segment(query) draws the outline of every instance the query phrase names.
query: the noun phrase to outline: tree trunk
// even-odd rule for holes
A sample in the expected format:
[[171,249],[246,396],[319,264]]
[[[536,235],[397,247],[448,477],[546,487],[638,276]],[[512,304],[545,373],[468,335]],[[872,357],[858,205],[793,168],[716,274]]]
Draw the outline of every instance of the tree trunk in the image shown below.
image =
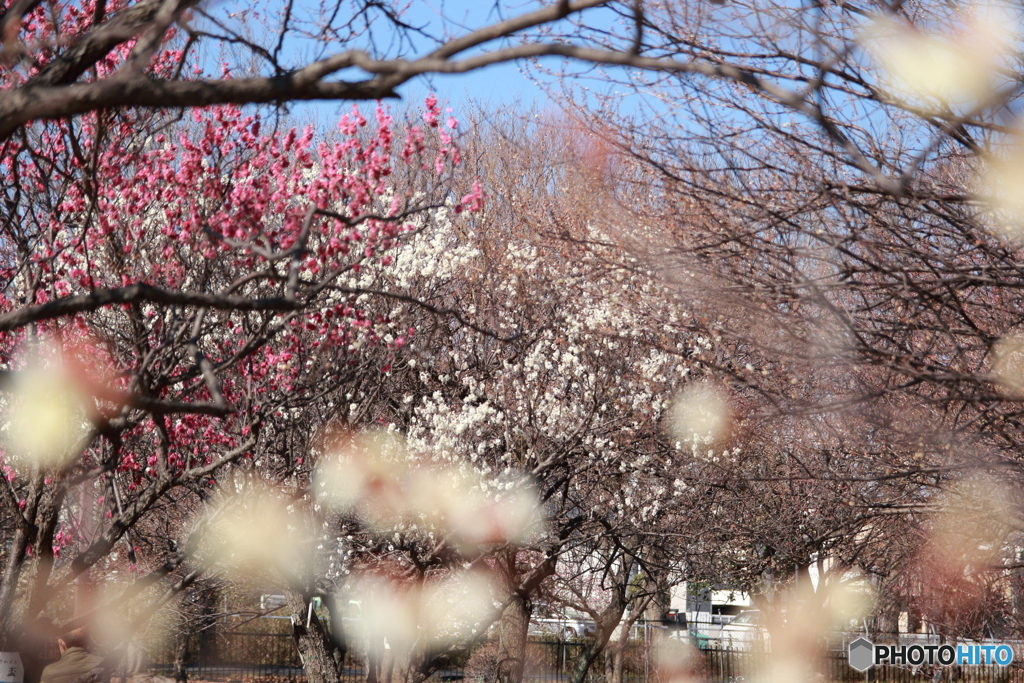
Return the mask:
[[193,639],[197,634],[195,655],[202,660],[204,640],[209,640],[210,631],[216,627],[216,619],[213,615],[217,609],[218,593],[217,589],[205,582],[196,582],[188,592],[181,595],[178,609],[173,668],[173,674],[177,683],[188,683],[187,667],[189,663],[189,647]]
[[366,683],[381,683],[382,678],[381,665],[383,661],[383,645],[373,642],[367,643],[366,658]]
[[385,674],[380,683],[421,683],[431,676],[432,669],[427,673],[423,673],[428,664],[426,655],[422,648],[415,648],[410,652],[402,652],[392,648],[384,650],[384,663],[383,670]]
[[525,666],[528,627],[532,611],[532,602],[523,595],[516,593],[511,597],[511,601],[502,614],[500,624],[500,635],[495,680],[499,683],[522,683]]
[[[608,645],[612,635],[621,622],[630,599],[628,596],[631,588],[629,581],[632,564],[622,561],[617,570],[611,597],[607,606],[596,617],[595,622],[597,630],[593,638],[588,641],[576,661],[569,679],[569,683],[583,683],[591,667]],[[621,680],[621,652],[628,637],[629,625],[636,619],[636,615],[640,613],[640,609],[635,609],[629,623],[619,637],[619,680]]]
[[633,598],[629,616],[621,625],[621,629],[617,639],[606,652],[606,683],[622,683],[623,679],[625,653],[627,649],[631,629],[639,617],[646,609],[646,599],[640,600]]
[[344,662],[344,649],[333,639],[326,626],[314,611],[310,611],[311,597],[294,591],[286,591],[288,606],[292,615],[292,635],[309,683],[341,683],[341,666],[339,662]]
[[496,555],[496,566],[507,594],[508,604],[501,615],[499,625],[499,639],[493,679],[496,683],[522,683],[525,665],[528,629],[533,607],[530,597],[532,591],[519,586],[520,568],[517,563],[518,553],[515,548],[509,548]]
[[19,651],[23,662],[25,683],[36,683],[46,662],[40,660],[40,653],[55,641],[56,631],[47,619],[40,619],[39,614],[52,596],[52,591],[48,584],[54,563],[52,546],[64,492],[55,493],[44,489],[41,474],[33,483],[33,487],[27,497],[26,518],[30,523],[16,532],[10,553],[5,562],[0,601],[3,605],[0,614],[0,643],[5,651]]
[[[31,609],[39,600],[33,596],[39,587],[38,554],[40,535],[49,529],[55,528],[60,504],[47,506],[44,497],[45,492],[43,474],[38,471],[33,475],[30,490],[24,499],[26,506],[23,514],[15,508],[8,513],[20,523],[12,541],[11,548],[6,557],[2,580],[0,580],[0,646],[7,651],[18,651],[24,634],[23,630],[24,622],[32,617]],[[48,517],[47,512],[56,507],[55,511]],[[42,585],[50,575],[46,572]],[[52,547],[49,551],[52,566]]]
[[606,683],[615,683],[621,679],[615,679],[615,666],[616,656],[619,651],[619,645],[617,641],[614,643],[610,643],[605,652],[604,667],[604,675]]
[[173,673],[176,683],[188,683],[187,666],[188,634],[178,634],[173,665]]
[[621,635],[616,645],[613,657],[613,666],[611,683],[622,683],[623,679],[625,655],[628,644],[629,629],[625,629]]
[[903,607],[903,600],[898,591],[891,589],[893,581],[892,577],[880,577],[877,582],[878,606],[875,617],[875,628],[872,634],[874,641],[885,643],[896,642],[899,631],[899,617]]

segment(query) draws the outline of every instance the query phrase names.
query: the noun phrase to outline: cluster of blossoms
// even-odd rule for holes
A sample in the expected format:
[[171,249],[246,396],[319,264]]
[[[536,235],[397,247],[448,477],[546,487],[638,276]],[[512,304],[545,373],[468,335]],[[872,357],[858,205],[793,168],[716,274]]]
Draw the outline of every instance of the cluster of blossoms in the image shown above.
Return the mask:
[[[370,122],[357,108],[340,119],[333,142],[317,142],[314,129],[280,131],[231,105],[193,111],[190,124],[175,126],[160,113],[86,116],[78,120],[40,123],[23,139],[0,147],[0,178],[17,221],[5,223],[7,271],[0,303],[4,313],[36,315],[35,335],[52,340],[52,351],[32,352],[25,326],[15,325],[0,332],[0,364],[23,375],[36,352],[44,381],[27,384],[4,405],[6,474],[17,503],[31,515],[43,491],[30,485],[33,466],[58,468],[46,485],[88,472],[99,503],[96,526],[123,524],[140,495],[152,506],[164,490],[197,479],[214,485],[218,467],[241,457],[268,465],[281,459],[259,455],[296,418],[292,405],[322,390],[322,379],[362,370],[370,348],[400,349],[416,331],[374,311],[346,282],[365,268],[388,269],[396,249],[427,223],[421,215],[446,203],[449,172],[459,160],[454,117],[439,125],[443,109],[432,95],[425,104],[424,123],[397,124],[381,104]],[[80,459],[69,436],[47,446],[55,455],[33,457],[32,434],[18,426],[38,421],[54,385],[67,388],[69,411],[52,418],[73,424],[67,432],[87,447]],[[465,191],[460,210],[479,210],[482,193],[478,184]],[[54,538],[55,554],[81,540],[64,532]],[[68,507],[56,513],[70,525],[80,512]],[[49,314],[45,306],[66,306],[77,301],[66,314]],[[50,181],[55,169],[66,179],[59,185]],[[58,367],[74,366],[72,377]]]
[[[409,457],[431,465],[457,468],[494,495],[527,482],[531,485],[567,468],[593,472],[595,465],[614,473],[618,490],[596,505],[609,506],[609,513],[653,520],[686,487],[672,487],[679,474],[680,459],[663,443],[665,416],[692,369],[686,358],[700,351],[686,346],[682,320],[669,296],[652,285],[649,273],[607,272],[603,255],[593,252],[568,260],[558,244],[535,234],[496,237],[465,223],[449,207],[438,210],[431,224],[396,251],[389,269],[367,269],[349,281],[353,287],[384,289],[443,308],[455,309],[490,335],[467,329],[455,321],[439,326],[428,317],[415,324],[420,332],[395,360],[392,392],[401,392],[400,413],[367,410],[366,397],[350,406],[348,415],[376,414],[406,435]],[[390,317],[426,315],[404,302],[387,310]],[[652,334],[646,320],[664,319],[664,334]],[[572,487],[587,488],[589,475],[568,478]]]
[[[9,26],[2,50],[3,58],[0,62],[0,90],[13,89],[23,85],[59,63],[58,55],[70,36],[80,35],[90,28],[98,12],[98,5],[108,17],[129,7],[128,0],[115,0],[101,3],[96,0],[85,0],[78,3],[57,6],[44,3],[37,4],[21,19],[20,26],[16,23]],[[165,35],[166,41],[147,64],[147,69],[154,77],[171,78],[186,57],[179,29],[170,26]],[[134,46],[134,41],[127,41],[116,46],[97,60],[94,66],[96,76],[100,78],[108,77],[124,64]]]

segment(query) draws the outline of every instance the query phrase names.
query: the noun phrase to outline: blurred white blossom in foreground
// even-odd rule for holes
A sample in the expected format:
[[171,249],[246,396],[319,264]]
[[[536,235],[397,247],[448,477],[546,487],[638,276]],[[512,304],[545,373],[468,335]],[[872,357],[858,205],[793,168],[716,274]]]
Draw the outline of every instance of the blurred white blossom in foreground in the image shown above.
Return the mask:
[[298,576],[305,564],[308,552],[308,522],[294,504],[289,504],[283,493],[259,482],[253,482],[241,487],[236,493],[227,496],[217,504],[213,505],[204,522],[206,526],[202,535],[203,557],[208,565],[227,570],[237,576],[247,577],[282,576],[288,578]]
[[889,88],[896,97],[943,109],[958,106],[975,107],[990,102],[998,85],[999,67],[1011,51],[1013,16],[1004,5],[975,6],[973,13],[964,18],[963,24],[953,30],[941,33],[924,31],[888,16],[877,18],[862,36],[861,41],[885,70]]
[[28,368],[13,374],[8,420],[3,430],[5,446],[15,460],[33,461],[44,467],[60,466],[77,455],[76,449],[89,430],[89,398],[59,352],[55,348],[46,347],[36,352]]
[[1003,391],[1012,396],[1018,396],[1024,394],[1024,335],[1014,333],[1003,337],[994,344],[991,355],[993,375]]
[[674,438],[685,445],[700,446],[712,446],[728,438],[731,430],[732,415],[727,395],[722,388],[707,382],[689,384],[674,400],[669,412],[669,427]]
[[388,531],[398,525],[421,525],[450,537],[463,553],[473,555],[484,545],[523,542],[540,521],[538,502],[533,488],[524,482],[509,482],[512,486],[488,487],[473,468],[452,466],[432,467],[427,464],[410,464],[404,442],[396,436],[386,433],[363,433],[343,437],[337,450],[325,459],[314,479],[318,500],[339,512],[355,512],[373,529],[380,533]]
[[493,596],[496,592],[486,573],[463,571],[448,575],[441,580],[421,582],[403,582],[396,578],[369,573],[358,576],[350,594],[358,599],[361,609],[361,618],[355,621],[353,627],[359,637],[371,642],[387,641],[389,647],[406,653],[418,646],[458,641],[471,636],[474,632],[492,622],[496,613]]
[[1007,239],[1019,242],[1024,236],[1024,194],[1021,190],[1024,185],[1024,132],[1018,131],[1004,148],[987,155],[984,171],[981,178],[979,192],[998,213],[994,218],[995,231]]

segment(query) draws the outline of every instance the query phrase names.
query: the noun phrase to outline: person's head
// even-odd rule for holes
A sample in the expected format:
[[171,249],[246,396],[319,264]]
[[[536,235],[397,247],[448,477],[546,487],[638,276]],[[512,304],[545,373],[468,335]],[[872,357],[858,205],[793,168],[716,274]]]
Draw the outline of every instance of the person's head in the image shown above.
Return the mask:
[[85,631],[82,627],[71,631],[61,636],[58,640],[58,645],[61,655],[69,648],[76,647],[84,649],[88,649],[88,639]]

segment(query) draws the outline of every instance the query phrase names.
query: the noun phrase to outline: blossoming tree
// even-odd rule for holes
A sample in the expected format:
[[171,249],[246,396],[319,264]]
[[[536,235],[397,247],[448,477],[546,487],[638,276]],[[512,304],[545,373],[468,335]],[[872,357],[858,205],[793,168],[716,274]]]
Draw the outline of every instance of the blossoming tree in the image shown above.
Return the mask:
[[[348,426],[373,423],[405,436],[405,455],[425,467],[443,468],[462,484],[450,486],[513,505],[503,513],[507,519],[523,518],[513,511],[525,486],[539,498],[542,517],[513,539],[498,533],[466,558],[490,571],[492,614],[480,626],[496,622],[498,641],[489,672],[504,682],[521,680],[527,629],[535,600],[571,604],[593,614],[599,630],[573,674],[582,680],[628,610],[659,592],[685,567],[687,515],[694,493],[681,477],[691,458],[664,435],[663,419],[670,401],[689,373],[694,341],[686,332],[684,319],[647,272],[607,266],[617,248],[584,253],[551,233],[567,227],[596,244],[606,239],[600,219],[567,198],[586,185],[585,173],[558,173],[559,141],[513,125],[476,135],[464,150],[469,157],[487,148],[474,172],[491,195],[481,212],[468,218],[446,207],[432,227],[395,251],[392,264],[351,275],[354,289],[390,291],[390,301],[378,298],[379,314],[396,319],[416,315],[415,337],[402,336],[402,353],[396,355],[383,390],[354,392],[340,415]],[[359,572],[384,561],[389,571],[424,582],[449,570],[442,557],[460,544],[438,533],[429,518],[405,521],[398,533],[381,536],[365,529],[337,541],[351,553],[330,578],[339,589],[359,584]],[[465,525],[486,524],[483,514],[462,514]],[[643,590],[637,590],[637,571],[646,573]],[[464,653],[471,640],[451,644]],[[520,175],[533,179],[528,188],[518,181]]]
[[[335,142],[316,142],[313,131],[277,130],[231,106],[194,111],[185,125],[166,115],[107,112],[36,125],[5,141],[0,152],[3,247],[2,346],[7,387],[3,498],[6,544],[0,588],[0,635],[9,650],[36,634],[40,619],[65,621],[60,609],[77,581],[80,623],[103,612],[88,596],[90,579],[103,565],[142,574],[119,599],[123,603],[161,583],[173,594],[201,573],[187,544],[142,557],[132,531],[168,503],[203,506],[223,472],[253,470],[272,481],[302,463],[301,452],[285,442],[295,431],[280,427],[305,405],[387,371],[361,349],[401,345],[387,335],[394,323],[368,314],[344,279],[372,263],[387,267],[390,251],[424,225],[423,211],[450,200],[449,169],[460,162],[453,136],[456,125],[431,96],[419,118],[398,128],[385,108],[378,107],[372,123],[357,109],[340,118]],[[480,202],[478,188],[454,203],[472,212]],[[150,595],[153,610],[168,598]]]

